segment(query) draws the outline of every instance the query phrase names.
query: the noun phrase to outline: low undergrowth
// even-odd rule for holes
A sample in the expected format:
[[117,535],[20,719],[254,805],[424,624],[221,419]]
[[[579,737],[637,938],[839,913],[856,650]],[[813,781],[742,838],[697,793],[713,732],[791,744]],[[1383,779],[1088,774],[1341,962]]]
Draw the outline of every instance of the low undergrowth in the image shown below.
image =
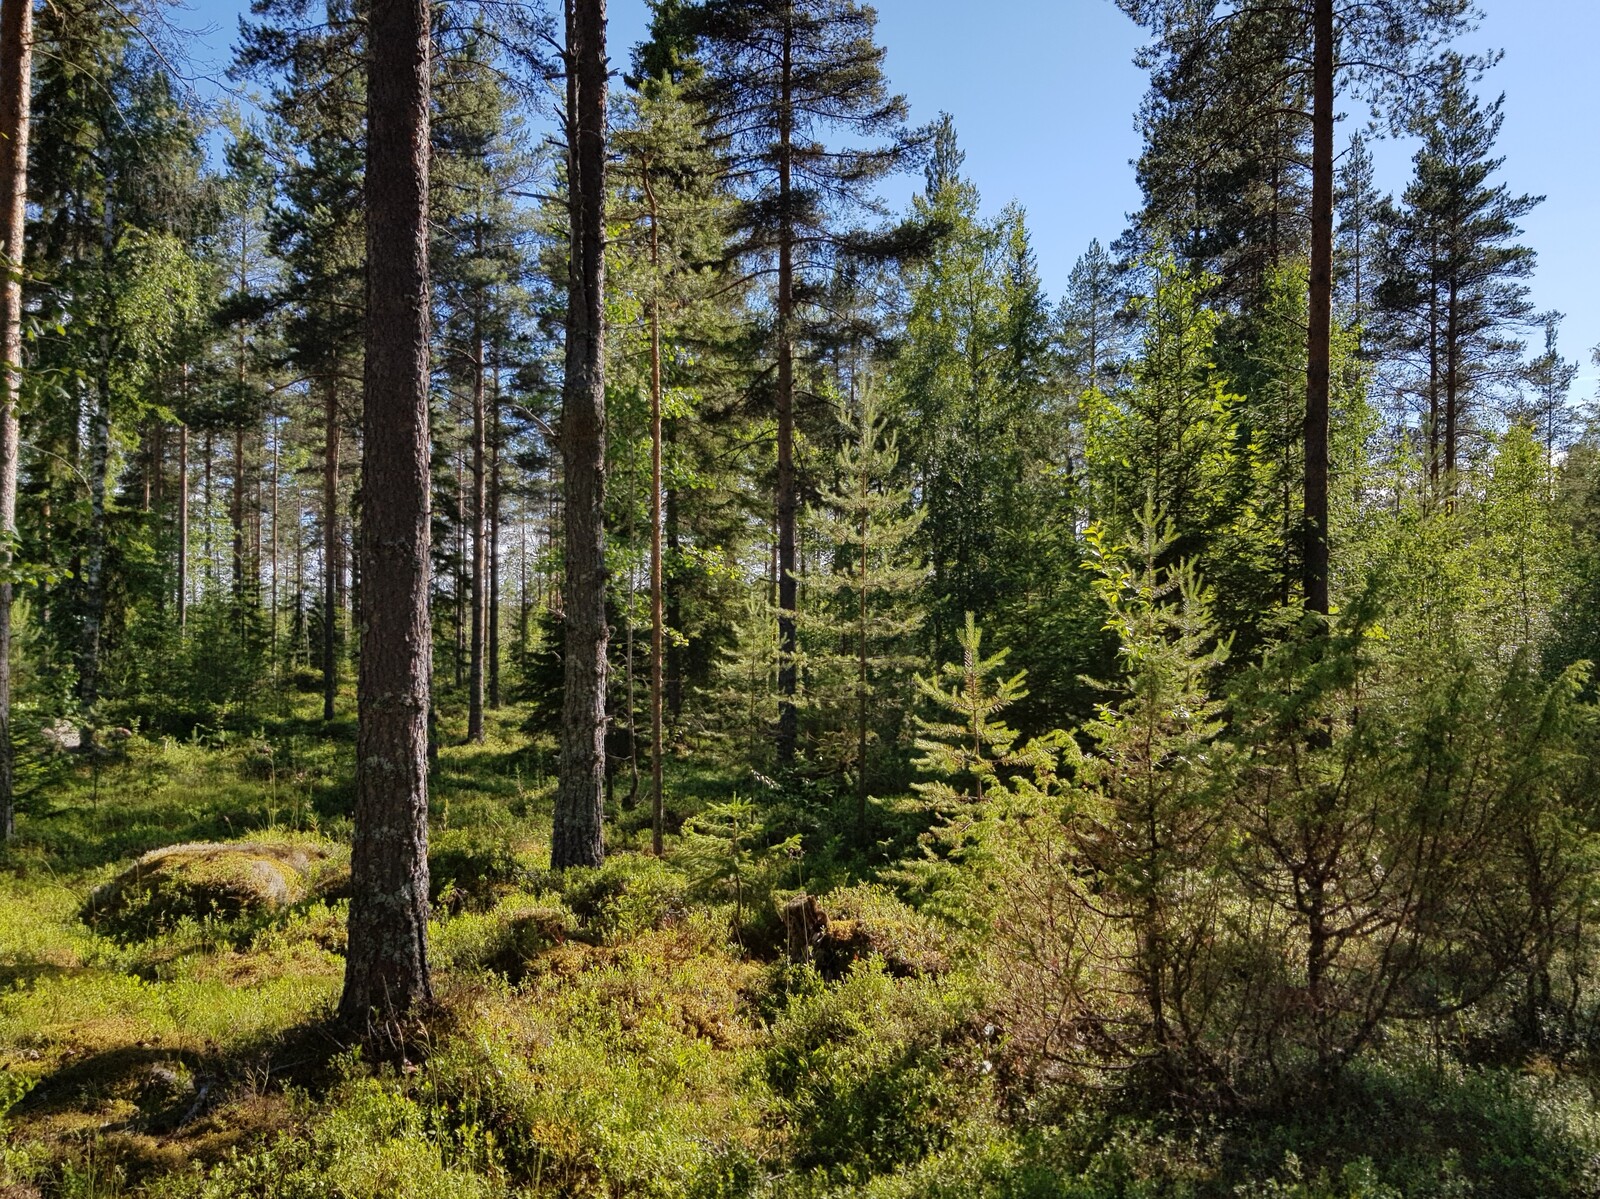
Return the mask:
[[[1569,1069],[1466,1069],[1420,1045],[1396,1044],[1350,1068],[1336,1087],[1271,1111],[1232,1110],[1182,1118],[1130,1089],[1039,1091],[1011,1073],[992,969],[957,930],[908,907],[884,885],[858,882],[820,896],[833,921],[809,962],[789,963],[776,910],[794,892],[786,859],[761,895],[707,884],[700,851],[659,860],[630,848],[627,828],[604,869],[553,874],[547,868],[547,782],[530,779],[511,740],[445,750],[435,797],[433,949],[440,1005],[403,1067],[371,1063],[332,1032],[329,1017],[342,981],[345,901],[335,880],[344,832],[346,744],[289,773],[299,814],[289,820],[259,749],[134,741],[122,763],[70,769],[49,807],[28,812],[0,879],[0,1194],[15,1199],[133,1196],[179,1199],[429,1199],[568,1196],[619,1199],[1086,1199],[1168,1196],[1322,1199],[1600,1194],[1600,1118],[1587,1080]],[[86,901],[148,851],[186,842],[287,849],[334,871],[259,908],[127,909],[119,921],[85,920]]]

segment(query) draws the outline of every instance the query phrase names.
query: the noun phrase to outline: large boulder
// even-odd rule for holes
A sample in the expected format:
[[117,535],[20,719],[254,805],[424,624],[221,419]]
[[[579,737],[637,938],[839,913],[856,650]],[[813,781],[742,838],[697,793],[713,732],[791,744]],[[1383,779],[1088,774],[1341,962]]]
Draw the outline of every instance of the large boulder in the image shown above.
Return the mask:
[[82,913],[89,924],[117,934],[147,936],[166,930],[185,917],[230,919],[278,909],[320,893],[329,893],[342,873],[330,847],[307,841],[252,841],[231,843],[186,843],[148,852],[119,875],[92,891]]

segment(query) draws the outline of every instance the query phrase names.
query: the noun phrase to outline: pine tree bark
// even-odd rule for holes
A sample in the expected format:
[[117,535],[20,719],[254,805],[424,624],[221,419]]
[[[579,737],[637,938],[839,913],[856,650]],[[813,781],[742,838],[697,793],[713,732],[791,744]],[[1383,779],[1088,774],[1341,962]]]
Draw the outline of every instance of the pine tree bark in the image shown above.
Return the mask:
[[552,837],[552,866],[557,867],[601,865],[604,855],[602,828],[605,764],[607,642],[605,545],[603,517],[605,480],[604,295],[606,100],[606,0],[566,0],[568,189],[570,244],[563,408],[560,435],[565,503],[564,692],[560,742],[560,769]]
[[357,780],[347,964],[340,1016],[352,1027],[392,1027],[392,1021],[432,998],[426,938],[429,909],[427,761],[427,721],[431,677],[430,571],[428,190],[430,45],[428,0],[373,0],[370,11],[366,203],[368,227],[360,579]]
[[1307,609],[1326,615],[1329,611],[1329,413],[1331,354],[1335,89],[1334,0],[1313,0],[1312,127],[1312,193],[1307,355],[1307,389],[1304,428],[1304,590]]
[[13,588],[11,577],[16,529],[16,506],[19,471],[20,431],[16,401],[21,382],[21,285],[26,211],[28,143],[30,122],[33,0],[4,0],[0,7],[0,206],[0,236],[5,239],[0,251],[0,422],[0,834],[7,842],[14,836],[14,767],[11,737],[11,660]]

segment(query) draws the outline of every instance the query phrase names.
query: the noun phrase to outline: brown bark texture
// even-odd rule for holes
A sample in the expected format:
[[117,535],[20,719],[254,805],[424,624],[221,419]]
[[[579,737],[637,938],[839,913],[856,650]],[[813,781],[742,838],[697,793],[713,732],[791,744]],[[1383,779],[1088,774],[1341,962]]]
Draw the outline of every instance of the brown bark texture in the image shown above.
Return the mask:
[[427,735],[431,666],[429,599],[429,313],[427,195],[429,160],[429,0],[375,0],[370,9],[367,173],[367,303],[363,419],[363,507],[360,534],[360,653],[358,683],[357,781],[347,964],[340,1016],[351,1026],[382,1027],[432,998],[426,930],[429,913]]
[[564,692],[560,739],[559,777],[552,837],[552,867],[600,865],[604,856],[602,825],[605,773],[607,619],[603,511],[605,482],[604,297],[606,92],[606,0],[566,0],[567,64],[568,203],[571,228],[563,406],[560,433],[565,504]]

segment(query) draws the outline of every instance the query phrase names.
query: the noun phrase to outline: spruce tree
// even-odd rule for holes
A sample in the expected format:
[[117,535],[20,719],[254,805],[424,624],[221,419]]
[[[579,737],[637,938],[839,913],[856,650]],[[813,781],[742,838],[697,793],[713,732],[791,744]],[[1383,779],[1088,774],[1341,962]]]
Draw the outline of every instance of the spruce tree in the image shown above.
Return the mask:
[[[853,410],[844,412],[844,439],[836,458],[836,483],[814,511],[812,529],[823,545],[833,547],[833,570],[809,585],[820,597],[821,621],[807,623],[808,639],[816,647],[837,640],[841,662],[848,672],[848,733],[853,735],[853,771],[857,797],[857,837],[865,836],[869,784],[869,739],[874,725],[882,726],[893,688],[889,683],[907,664],[904,640],[922,624],[922,614],[909,602],[924,580],[925,572],[911,556],[911,543],[923,516],[910,508],[910,491],[893,486],[900,454],[870,383],[861,389]],[[825,669],[816,649],[807,649],[808,672]]]

